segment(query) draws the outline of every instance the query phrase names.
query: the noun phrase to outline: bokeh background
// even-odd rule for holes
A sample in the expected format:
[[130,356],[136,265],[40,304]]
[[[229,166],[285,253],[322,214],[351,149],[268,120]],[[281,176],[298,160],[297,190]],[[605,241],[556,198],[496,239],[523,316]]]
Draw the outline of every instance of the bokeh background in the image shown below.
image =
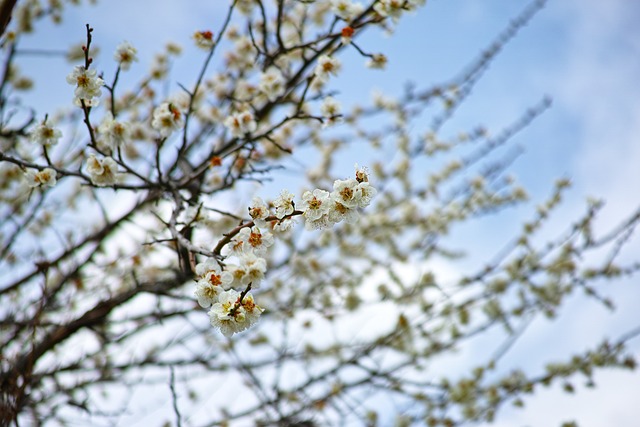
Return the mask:
[[[456,267],[443,263],[438,267],[441,278],[454,280],[460,267],[479,265],[486,248],[498,249],[537,203],[550,193],[555,178],[570,178],[574,186],[547,232],[551,235],[565,228],[584,208],[587,195],[602,198],[607,202],[597,226],[601,232],[633,213],[640,203],[640,83],[640,2],[625,0],[549,0],[546,6],[515,39],[507,45],[444,132],[452,132],[480,123],[497,133],[545,96],[553,98],[553,106],[513,141],[526,149],[511,171],[532,195],[532,202],[497,219],[456,230],[452,238],[471,255]],[[366,69],[363,58],[353,49],[342,54],[343,71],[333,86],[344,106],[368,101],[374,88],[389,94],[399,93],[408,80],[425,87],[445,81],[465,68],[529,2],[519,0],[433,0],[423,9],[402,19],[392,35],[374,31],[357,40],[359,45],[372,52],[383,52],[390,60],[385,72]],[[174,0],[105,0],[96,4],[67,9],[62,26],[45,23],[22,46],[57,52],[84,40],[85,22],[95,28],[94,41],[102,51],[95,64],[109,82],[116,66],[111,57],[116,45],[125,39],[138,48],[140,61],[121,77],[120,87],[125,87],[150,66],[154,54],[171,40],[186,48],[176,63],[169,93],[178,93],[177,81],[188,84],[195,79],[204,55],[193,46],[190,37],[195,30],[218,30],[228,6],[228,1]],[[538,319],[503,361],[510,366],[539,366],[542,362],[580,350],[640,325],[640,283],[635,278],[604,285],[602,292],[615,300],[618,309],[613,313],[579,296],[571,298],[562,315],[554,322]],[[497,426],[547,426],[574,419],[581,426],[635,426],[639,420],[640,373],[606,372],[595,375],[597,388],[589,389],[578,383],[576,396],[566,395],[557,386],[531,396],[523,409],[507,408],[498,416]],[[23,101],[37,107],[40,115],[71,104],[72,88],[64,81],[72,66],[58,56],[23,56],[19,62],[24,73],[35,79],[36,87]],[[478,348],[471,346],[440,367],[446,372],[471,363]],[[632,242],[623,257],[629,259],[640,255],[638,241]],[[640,356],[640,338],[630,344]],[[150,417],[141,417],[136,425],[146,425]]]

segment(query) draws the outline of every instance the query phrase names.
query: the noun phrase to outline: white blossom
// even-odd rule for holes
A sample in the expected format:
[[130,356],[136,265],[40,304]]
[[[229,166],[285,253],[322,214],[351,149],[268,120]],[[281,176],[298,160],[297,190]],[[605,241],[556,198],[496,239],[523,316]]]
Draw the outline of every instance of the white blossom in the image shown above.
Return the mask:
[[41,186],[46,187],[53,187],[56,183],[57,172],[50,168],[46,168],[40,171],[36,171],[32,169],[28,169],[24,174],[27,184],[30,188],[33,188]]
[[279,97],[284,94],[285,90],[285,80],[281,72],[276,67],[270,67],[266,72],[261,75],[260,80],[259,87],[262,92],[266,95],[269,100],[273,102]]
[[300,206],[306,221],[305,225],[307,229],[321,229],[329,227],[332,224],[328,217],[331,203],[330,194],[326,190],[316,189],[312,191],[307,191],[303,194]]
[[208,308],[217,301],[217,297],[221,293],[232,283],[233,279],[232,275],[226,271],[222,271],[218,263],[212,259],[208,259],[204,262],[196,265],[196,274],[201,277],[196,284],[195,295],[200,306],[204,308]]
[[241,279],[241,285],[247,285],[251,283],[253,288],[258,288],[264,278],[264,274],[266,271],[266,260],[251,252],[247,252],[239,255],[240,267],[246,273]]
[[358,220],[359,216],[358,211],[354,208],[348,208],[338,200],[332,197],[328,217],[331,222],[336,223],[343,221],[347,223],[352,224]]
[[93,184],[99,186],[108,186],[113,185],[119,181],[120,175],[117,171],[117,164],[114,159],[110,157],[106,157],[99,159],[92,153],[87,160],[87,171]]
[[337,16],[345,20],[346,21],[350,21],[362,13],[364,9],[362,3],[355,3],[350,0],[331,0],[331,11]]
[[325,124],[330,124],[334,123],[339,120],[339,116],[341,113],[341,104],[331,96],[324,97],[324,99],[320,107],[321,115],[326,119]]
[[366,65],[368,68],[377,69],[383,69],[385,68],[388,61],[387,58],[384,54],[378,53],[377,54],[373,54],[369,60],[367,61]]
[[381,17],[390,17],[395,20],[400,17],[404,9],[405,4],[405,0],[380,0],[374,5],[374,9]]
[[235,333],[243,331],[247,329],[257,322],[264,309],[255,304],[253,297],[249,292],[240,301],[240,294],[234,290],[229,290],[221,293],[218,297],[218,302],[214,303],[209,312],[210,322],[212,326],[219,328],[225,337],[230,337]]
[[129,70],[131,63],[138,60],[137,55],[137,49],[128,42],[124,41],[118,45],[114,54],[114,59],[119,64],[121,69],[125,71]]
[[236,3],[236,7],[242,14],[246,15],[250,15],[255,5],[255,0],[238,0]]
[[107,112],[102,122],[98,128],[98,132],[105,138],[105,142],[114,150],[118,147],[123,145],[130,137],[130,132],[129,125],[124,122],[115,121],[111,112]]
[[224,124],[231,132],[232,136],[237,137],[241,137],[248,133],[254,132],[257,128],[257,124],[252,113],[247,110],[243,111],[234,113],[225,119]]
[[244,252],[252,252],[257,255],[261,256],[266,254],[267,249],[273,245],[274,241],[273,235],[267,231],[263,232],[256,226],[250,228],[248,227],[242,228],[231,240],[231,244],[234,251],[239,253]]
[[285,233],[292,229],[296,222],[295,217],[288,217],[280,220],[272,221],[270,225],[275,232]]
[[152,127],[158,131],[162,137],[167,137],[176,130],[182,128],[184,125],[184,120],[183,115],[176,105],[172,103],[164,102],[154,110],[152,123]]
[[205,279],[202,279],[196,282],[196,289],[194,293],[199,305],[203,308],[208,308],[217,301],[219,294],[223,292],[223,287],[215,285]]
[[286,190],[282,190],[280,194],[273,203],[275,207],[275,214],[278,219],[282,219],[284,217],[293,213],[295,209],[293,199],[293,194]]
[[74,92],[76,105],[81,104],[84,100],[85,106],[94,106],[98,105],[99,100],[94,98],[101,96],[101,88],[104,84],[104,81],[96,75],[96,71],[92,69],[87,70],[84,66],[79,65],[74,67],[74,69],[66,78],[67,82],[72,85],[76,85],[76,88]]
[[216,271],[220,269],[218,262],[215,259],[209,258],[204,261],[196,265],[195,270],[196,275],[202,278],[210,271]]
[[330,75],[336,75],[340,67],[340,63],[338,59],[331,57],[327,55],[323,55],[318,58],[318,62],[315,68],[315,74],[318,79],[322,81],[326,81]]
[[252,219],[255,225],[259,227],[265,227],[266,223],[265,219],[269,216],[269,211],[268,207],[264,201],[259,197],[254,197],[249,208],[249,215]]
[[61,137],[62,135],[61,131],[58,129],[50,126],[45,123],[47,122],[42,122],[31,132],[30,137],[31,141],[42,145],[48,147],[55,145]]
[[334,183],[334,190],[331,194],[332,198],[348,208],[356,208],[358,205],[358,195],[356,189],[359,183],[354,179],[348,179],[346,180],[336,180]]
[[167,55],[161,54],[156,54],[153,59],[152,65],[149,73],[152,78],[157,80],[161,80],[167,76],[169,69],[169,59]]
[[370,203],[373,197],[377,194],[377,190],[372,186],[371,186],[369,182],[360,182],[357,186],[355,190],[355,198],[357,201],[357,205],[359,208],[363,208],[367,207]]
[[255,85],[248,81],[243,79],[238,79],[235,85],[233,94],[234,98],[235,98],[241,101],[247,102],[251,100],[256,97],[259,93],[258,89]]

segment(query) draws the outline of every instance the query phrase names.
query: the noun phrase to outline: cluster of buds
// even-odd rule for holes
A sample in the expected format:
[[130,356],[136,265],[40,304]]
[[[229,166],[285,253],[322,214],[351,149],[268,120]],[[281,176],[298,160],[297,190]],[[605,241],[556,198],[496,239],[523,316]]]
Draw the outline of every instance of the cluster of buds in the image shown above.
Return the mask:
[[[226,237],[224,245],[228,250],[224,263],[212,258],[196,265],[195,272],[198,277],[196,285],[195,295],[200,306],[209,309],[210,323],[228,337],[247,329],[256,323],[264,309],[256,304],[249,290],[258,288],[265,277],[268,262],[263,257],[274,243],[274,236],[269,230],[281,231],[289,229],[294,223],[293,217],[303,215],[307,229],[324,229],[342,221],[353,223],[358,219],[358,209],[368,206],[376,193],[375,188],[370,185],[367,170],[356,166],[355,178],[335,181],[332,192],[319,189],[304,192],[297,211],[293,195],[285,189],[273,202],[271,208],[259,197],[255,196],[249,209],[249,215],[253,220],[238,227]],[[239,293],[234,287],[245,289]]]

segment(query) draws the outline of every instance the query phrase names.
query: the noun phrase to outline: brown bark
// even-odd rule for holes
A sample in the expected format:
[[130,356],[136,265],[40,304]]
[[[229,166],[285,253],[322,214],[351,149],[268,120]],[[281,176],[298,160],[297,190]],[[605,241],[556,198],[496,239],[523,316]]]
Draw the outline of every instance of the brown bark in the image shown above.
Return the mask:
[[11,19],[12,12],[16,4],[17,0],[3,0],[0,6],[0,36],[3,35]]

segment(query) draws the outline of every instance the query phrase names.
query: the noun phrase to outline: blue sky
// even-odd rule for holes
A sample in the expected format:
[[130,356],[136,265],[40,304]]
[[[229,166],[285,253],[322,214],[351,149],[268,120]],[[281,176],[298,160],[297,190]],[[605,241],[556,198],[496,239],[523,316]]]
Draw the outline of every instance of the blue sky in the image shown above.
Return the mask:
[[[515,166],[514,172],[537,201],[549,193],[555,177],[570,177],[575,184],[556,224],[557,230],[581,211],[587,194],[605,198],[608,204],[598,225],[604,228],[631,213],[640,203],[636,184],[640,181],[640,32],[640,3],[626,0],[550,0],[546,7],[501,54],[460,112],[457,124],[483,123],[497,131],[517,118],[520,113],[547,95],[553,97],[553,107],[516,139],[527,149]],[[370,51],[381,51],[391,60],[387,72],[368,71],[354,53],[345,55],[345,72],[337,82],[342,103],[369,97],[374,86],[393,94],[407,79],[429,86],[447,79],[467,65],[527,3],[520,0],[431,0],[423,10],[401,21],[393,37],[373,33],[360,43]],[[168,41],[177,41],[186,48],[177,67],[187,83],[193,80],[203,55],[190,47],[190,35],[196,30],[219,28],[227,1],[107,0],[98,5],[70,9],[61,28],[47,24],[25,44],[35,48],[59,48],[84,39],[84,23],[91,23],[103,55],[96,65],[110,76],[115,67],[109,58],[119,41],[128,40],[140,51],[139,69],[147,70],[153,55]],[[523,411],[506,410],[496,426],[526,425],[535,426],[558,425],[560,421],[576,418],[581,426],[634,425],[640,413],[633,399],[640,394],[640,375],[608,373],[597,376],[601,388],[585,391],[582,387],[575,397],[552,392],[534,397]],[[638,325],[637,304],[640,300],[637,282],[628,281],[607,291],[622,298],[619,312],[613,316],[581,300],[572,303],[558,326],[538,321],[526,346],[514,350],[514,363],[537,349],[545,351],[550,345],[570,346]],[[24,59],[23,72],[36,78],[38,87],[26,102],[47,107],[48,111],[71,100],[72,89],[63,79],[72,67],[63,60]],[[468,231],[469,245],[478,247],[489,237],[501,233],[495,228]],[[130,80],[135,71],[123,76],[122,85]],[[562,337],[559,342],[551,341],[550,336]],[[515,224],[520,217],[510,217]],[[633,246],[639,254],[637,241]]]

